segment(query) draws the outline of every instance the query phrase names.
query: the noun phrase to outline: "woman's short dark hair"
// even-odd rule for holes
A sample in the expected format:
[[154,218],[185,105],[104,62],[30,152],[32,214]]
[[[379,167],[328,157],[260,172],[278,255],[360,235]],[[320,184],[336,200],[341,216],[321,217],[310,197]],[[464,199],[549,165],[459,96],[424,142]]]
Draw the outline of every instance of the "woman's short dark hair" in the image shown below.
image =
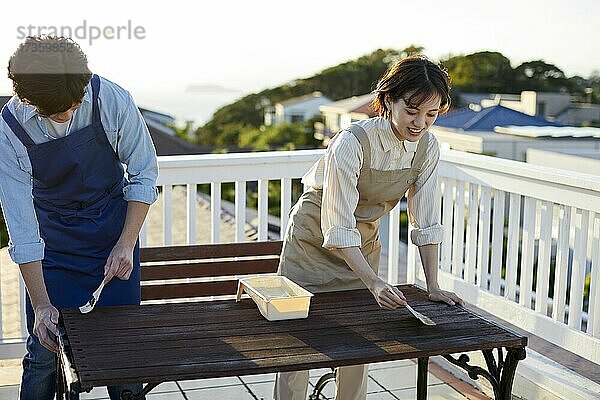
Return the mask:
[[416,55],[399,60],[392,65],[379,80],[374,92],[375,96],[370,106],[380,117],[389,118],[390,112],[386,100],[394,103],[401,99],[412,107],[417,107],[424,102],[437,96],[441,99],[440,113],[446,112],[450,106],[450,79],[445,68],[430,61],[426,56]]
[[87,65],[87,58],[77,43],[69,38],[42,35],[29,37],[21,44],[10,58],[8,66],[8,77],[12,80],[14,92],[21,100],[25,100],[37,107],[39,111],[46,115],[50,115],[67,110],[82,100],[85,88],[91,78],[92,74]]

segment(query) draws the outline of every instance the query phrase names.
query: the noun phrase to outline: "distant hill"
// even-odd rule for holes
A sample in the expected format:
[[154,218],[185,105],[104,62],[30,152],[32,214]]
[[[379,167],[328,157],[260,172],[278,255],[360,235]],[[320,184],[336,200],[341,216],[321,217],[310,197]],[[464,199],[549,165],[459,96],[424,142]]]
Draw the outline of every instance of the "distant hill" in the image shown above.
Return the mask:
[[[287,99],[319,91],[331,99],[336,100],[367,93],[374,89],[378,79],[394,61],[412,54],[423,53],[423,47],[413,45],[402,50],[388,49],[379,49],[369,54],[326,69],[311,77],[295,80],[281,86],[248,95],[216,111],[208,122],[196,130],[196,141],[203,146],[214,146],[220,148],[239,145],[242,137],[258,137],[268,128],[260,127],[263,123],[263,108]],[[451,93],[453,104],[459,105],[457,101],[459,92],[506,93],[519,93],[523,90],[531,90],[551,92],[568,92],[582,101],[600,102],[600,74],[596,73],[587,78],[577,76],[567,77],[559,67],[541,60],[527,61],[513,68],[508,58],[498,52],[488,51],[481,51],[466,55],[452,55],[440,61],[448,70],[453,86]],[[295,143],[288,143],[287,148],[293,148]],[[275,148],[263,145],[262,149]],[[302,138],[302,143],[306,145],[306,138]],[[273,137],[276,132],[270,132]]]
[[324,70],[309,78],[295,80],[281,86],[245,96],[239,100],[221,108],[214,113],[212,119],[197,130],[197,134],[199,142],[206,145],[215,144],[215,139],[228,130],[226,126],[231,125],[241,126],[247,128],[259,128],[263,122],[263,114],[262,109],[266,106],[294,97],[318,91],[334,100],[364,94],[374,89],[378,79],[394,60],[407,53],[404,51],[379,49],[369,54],[361,57]]

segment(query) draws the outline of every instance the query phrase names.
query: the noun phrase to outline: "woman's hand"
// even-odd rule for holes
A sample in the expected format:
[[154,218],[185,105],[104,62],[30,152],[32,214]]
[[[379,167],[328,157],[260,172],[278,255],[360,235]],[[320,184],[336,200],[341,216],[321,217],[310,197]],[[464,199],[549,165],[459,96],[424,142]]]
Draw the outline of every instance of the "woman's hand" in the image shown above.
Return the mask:
[[428,296],[429,300],[437,302],[443,302],[448,304],[452,306],[458,304],[464,307],[464,301],[453,292],[441,290],[442,289],[436,289],[428,292]]
[[406,305],[406,298],[400,290],[377,277],[371,285],[369,285],[369,289],[380,307],[389,310],[393,310]]

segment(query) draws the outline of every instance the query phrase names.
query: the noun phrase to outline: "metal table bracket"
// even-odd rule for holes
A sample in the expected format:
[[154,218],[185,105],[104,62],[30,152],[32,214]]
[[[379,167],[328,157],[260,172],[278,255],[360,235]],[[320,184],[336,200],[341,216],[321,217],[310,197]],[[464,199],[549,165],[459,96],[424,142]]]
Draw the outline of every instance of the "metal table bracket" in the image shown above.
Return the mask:
[[512,387],[517,365],[519,361],[525,359],[526,355],[525,347],[506,348],[507,353],[505,358],[502,348],[497,348],[497,362],[494,357],[493,350],[482,350],[482,351],[488,370],[481,367],[468,364],[470,360],[469,355],[463,354],[456,358],[451,355],[443,355],[443,357],[453,364],[458,366],[465,370],[471,379],[476,380],[482,377],[489,381],[493,388],[495,400],[511,400]]

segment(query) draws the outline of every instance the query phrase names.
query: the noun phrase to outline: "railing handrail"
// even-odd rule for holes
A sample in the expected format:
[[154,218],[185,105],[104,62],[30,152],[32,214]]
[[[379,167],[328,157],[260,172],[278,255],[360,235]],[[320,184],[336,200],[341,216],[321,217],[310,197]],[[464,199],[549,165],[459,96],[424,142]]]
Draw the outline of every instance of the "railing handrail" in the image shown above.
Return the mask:
[[[590,190],[600,193],[600,176],[596,175],[543,166],[517,161],[482,155],[469,153],[447,149],[441,149],[440,157],[440,161],[453,164],[492,171],[517,178],[527,178],[554,184],[559,184],[574,188]],[[528,168],[522,168],[525,164]]]
[[600,177],[593,175],[534,165],[522,162],[460,152],[452,150],[441,150],[439,176],[451,178],[470,183],[480,184],[494,189],[517,194],[542,200],[554,202],[600,213]]

